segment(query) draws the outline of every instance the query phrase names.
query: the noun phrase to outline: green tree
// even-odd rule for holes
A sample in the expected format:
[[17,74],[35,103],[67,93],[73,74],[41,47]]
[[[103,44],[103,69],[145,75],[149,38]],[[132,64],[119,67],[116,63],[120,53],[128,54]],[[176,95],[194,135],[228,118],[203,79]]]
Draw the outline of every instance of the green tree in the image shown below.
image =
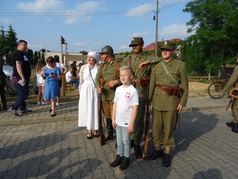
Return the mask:
[[[187,62],[191,57],[195,64],[203,63],[200,73],[208,72],[216,73],[219,66],[222,64],[226,63],[226,59],[236,55],[238,48],[238,37],[237,33],[233,33],[238,31],[238,0],[195,0],[188,3],[185,8],[184,11],[192,14],[192,18],[187,24],[189,27],[188,32],[194,32],[194,34],[187,39],[187,42],[193,42],[191,46],[187,49],[190,55],[186,54]],[[199,49],[199,51],[196,50]]]
[[17,45],[17,39],[16,34],[11,25],[9,25],[9,28],[6,34],[7,47],[6,47],[8,52],[12,52],[16,49]]
[[0,35],[0,48],[1,52],[6,53],[6,41],[5,32],[3,28],[5,26],[1,26]]

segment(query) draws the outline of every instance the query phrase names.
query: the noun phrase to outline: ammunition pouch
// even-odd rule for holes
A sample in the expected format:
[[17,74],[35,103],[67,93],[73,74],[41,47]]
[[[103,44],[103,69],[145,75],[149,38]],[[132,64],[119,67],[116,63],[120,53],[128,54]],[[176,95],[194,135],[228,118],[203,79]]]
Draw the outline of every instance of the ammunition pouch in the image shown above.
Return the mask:
[[179,97],[181,97],[182,96],[184,91],[183,88],[174,86],[165,86],[157,85],[157,87],[161,90],[165,92],[169,95],[173,95]]

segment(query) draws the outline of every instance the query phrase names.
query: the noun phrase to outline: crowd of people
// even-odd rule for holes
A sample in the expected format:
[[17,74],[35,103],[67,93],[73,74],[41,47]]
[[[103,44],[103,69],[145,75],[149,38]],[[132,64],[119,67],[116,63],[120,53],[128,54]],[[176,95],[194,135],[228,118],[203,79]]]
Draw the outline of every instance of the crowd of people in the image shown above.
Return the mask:
[[[83,65],[79,63],[79,69],[75,64],[71,64],[65,77],[67,82],[75,86],[79,91],[78,116],[78,127],[86,127],[87,131],[86,137],[89,139],[100,136],[99,111],[102,112],[106,122],[107,134],[105,140],[109,141],[113,139],[116,132],[116,142],[117,152],[115,160],[110,163],[111,167],[118,167],[122,170],[127,169],[130,164],[130,151],[133,146],[136,158],[139,159],[147,155],[146,159],[151,160],[162,158],[162,166],[167,167],[171,166],[173,151],[175,147],[174,130],[180,113],[186,105],[188,97],[188,76],[186,70],[185,63],[179,60],[173,59],[174,45],[166,42],[161,47],[161,57],[150,55],[143,52],[144,41],[142,37],[133,37],[129,46],[133,50],[130,55],[121,60],[116,59],[113,48],[109,45],[104,46],[99,53],[91,51],[87,55],[87,63]],[[49,103],[51,104],[50,115],[52,117],[56,116],[56,108],[59,98],[62,73],[65,73],[63,65],[59,63],[59,57],[54,57],[50,56],[45,61],[39,60],[36,68],[37,84],[39,88],[37,97],[38,105]],[[13,74],[12,79],[17,95],[15,101],[9,110],[16,116],[20,116],[25,112],[30,112],[26,105],[25,101],[29,93],[29,83],[31,72],[29,60],[26,55],[27,45],[26,41],[20,40],[16,51],[14,55],[15,64],[13,68]],[[154,148],[149,155],[143,151],[141,145],[145,129],[145,112],[152,106],[152,138]],[[232,128],[233,132],[238,132],[237,107],[237,100],[234,100],[232,109],[234,116],[234,120],[226,124]],[[237,66],[231,79],[225,88],[224,93],[237,81],[238,77]],[[3,105],[3,109],[7,109],[5,97],[1,91],[1,96]],[[2,83],[0,83],[0,90],[2,90]]]

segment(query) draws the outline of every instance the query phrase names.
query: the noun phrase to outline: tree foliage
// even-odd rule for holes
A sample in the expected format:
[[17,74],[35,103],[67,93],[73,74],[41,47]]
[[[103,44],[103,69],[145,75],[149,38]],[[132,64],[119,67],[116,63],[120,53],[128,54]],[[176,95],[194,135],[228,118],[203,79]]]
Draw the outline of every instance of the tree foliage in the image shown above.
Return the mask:
[[183,56],[188,64],[190,72],[203,73],[212,72],[213,74],[218,72],[217,70],[221,64],[227,63],[228,59],[235,56],[238,51],[238,34],[237,36],[238,28],[238,0],[195,0],[188,3],[187,4],[184,10],[186,12],[191,13],[192,17],[190,21],[186,23],[189,27],[187,32],[193,32],[194,34],[187,38],[185,43],[183,47]]
[[[2,24],[0,31],[0,52],[4,52],[2,53],[6,54],[7,59],[7,63],[10,65],[13,65],[14,63],[12,57],[12,53],[16,50],[17,46],[17,35],[16,33],[11,25],[8,26],[8,30],[6,31],[5,32],[4,27]],[[35,65],[37,61],[38,60],[34,61],[33,54],[34,54],[32,50],[30,49],[29,48],[27,54],[30,60],[31,65]]]

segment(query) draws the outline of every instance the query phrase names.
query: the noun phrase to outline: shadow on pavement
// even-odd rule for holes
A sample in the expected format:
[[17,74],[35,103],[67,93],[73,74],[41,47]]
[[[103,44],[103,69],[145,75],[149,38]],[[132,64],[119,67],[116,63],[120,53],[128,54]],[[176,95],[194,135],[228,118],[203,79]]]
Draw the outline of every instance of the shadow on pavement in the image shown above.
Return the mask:
[[[100,164],[100,162],[98,159],[94,158],[90,158],[88,159],[87,159],[80,161],[67,165],[64,166],[60,168],[52,173],[51,173],[45,178],[58,178],[62,179],[75,178],[83,178],[87,176],[93,172]],[[69,175],[67,175],[67,170],[72,170],[73,167],[77,167],[77,169],[76,171]]]
[[[73,152],[78,150],[78,148],[73,149],[69,148],[65,148],[65,149],[60,150],[47,155],[43,155],[32,158],[30,158],[19,163],[13,167],[6,170],[0,172],[0,178],[25,178],[36,177],[44,175],[46,176],[43,178],[70,178],[74,176],[79,176],[78,178],[87,176],[88,175],[95,169],[99,166],[100,162],[96,159],[95,158],[91,158],[80,161],[80,160],[74,163],[68,165],[64,164],[64,160],[70,156]],[[71,171],[73,167],[76,167],[77,169],[74,173],[69,175],[67,171],[67,169]]]
[[222,179],[223,179],[222,174],[220,171],[220,170],[212,168],[213,169],[209,169],[206,171],[200,171],[194,175],[193,179],[209,178]]
[[[32,138],[28,140],[2,148],[0,148],[0,158],[1,160],[11,158],[15,158],[19,156],[24,155],[28,153],[35,152],[44,149],[62,141],[66,139],[67,138],[67,134],[65,134],[59,133],[57,136],[57,133],[52,133],[54,134],[49,134],[36,137]],[[53,141],[51,142],[46,142],[48,141]]]
[[174,154],[175,155],[181,151],[186,151],[190,144],[195,140],[205,134],[209,132],[215,128],[217,124],[219,119],[215,113],[209,114],[202,113],[201,111],[195,111],[191,112],[186,112],[181,114],[179,127],[177,128],[175,133],[176,147]]
[[[176,148],[173,154],[174,156],[180,152],[182,151],[186,151],[190,144],[195,140],[201,136],[207,133],[215,128],[219,120],[216,114],[205,114],[198,110],[194,110],[196,111],[182,113],[180,117],[180,122],[179,126],[176,130],[175,135],[176,144]],[[159,159],[153,161],[143,160],[136,160],[133,153],[132,155],[132,162],[129,168],[126,173],[126,177],[131,178],[135,177],[136,175],[139,179],[139,177],[143,176],[146,178],[167,178],[170,174],[172,171],[172,167],[166,168],[165,169],[162,165],[162,161],[163,160]],[[152,141],[150,141],[149,146],[149,152],[153,150],[153,145]],[[214,174],[214,171],[209,172],[209,173],[213,172]],[[172,164],[173,166],[173,162],[172,160]],[[137,169],[140,168],[140,170]],[[199,177],[202,178],[204,177]]]

